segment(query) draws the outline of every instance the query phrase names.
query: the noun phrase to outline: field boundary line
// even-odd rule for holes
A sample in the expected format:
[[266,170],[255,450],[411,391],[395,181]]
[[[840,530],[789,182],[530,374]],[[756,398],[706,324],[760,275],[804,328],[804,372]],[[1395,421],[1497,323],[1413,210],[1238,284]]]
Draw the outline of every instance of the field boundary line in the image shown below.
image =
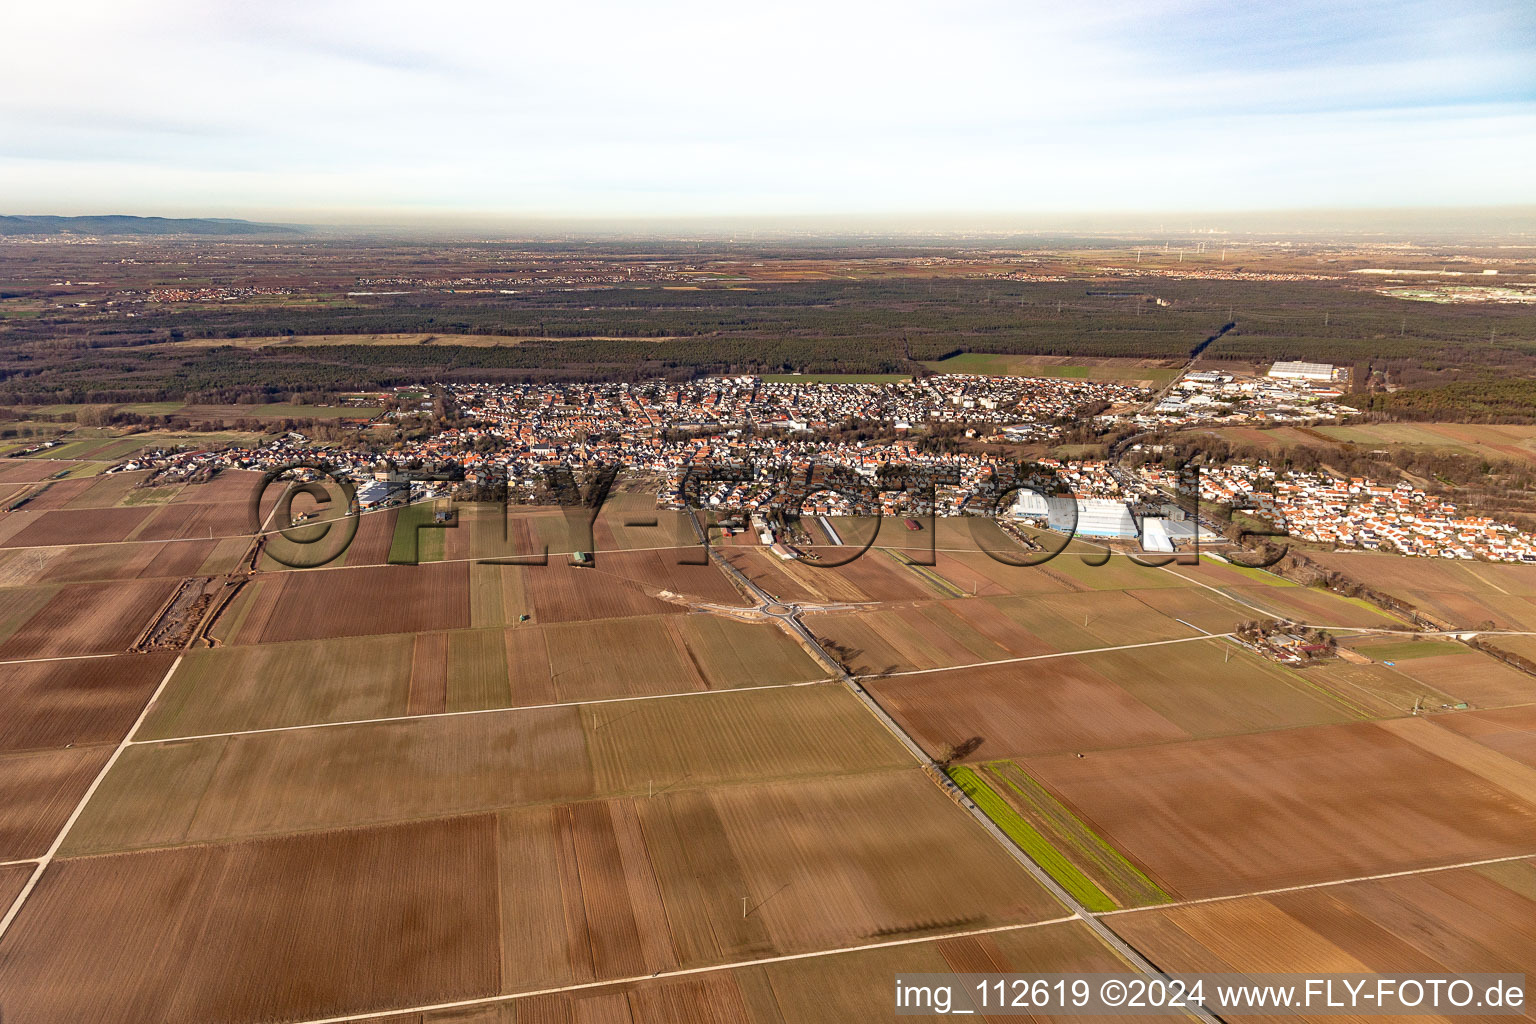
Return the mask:
[[905,670],[898,672],[859,675],[854,678],[873,680],[979,668],[1000,665],[1134,649],[1233,637],[1233,633],[1213,634],[1208,633],[1197,636],[1171,639],[1107,647],[1050,653],[928,669]]
[[520,999],[588,990],[808,959],[813,959],[849,953],[1030,929],[1080,921],[1077,916],[1065,916],[1040,921],[1009,924],[924,936],[911,937],[859,945],[795,953],[689,968],[682,968],[651,974],[577,983],[571,985],[422,1005],[303,1020],[295,1024],[339,1024],[477,1006],[491,1005]]
[[1536,850],[1527,853],[1412,869],[1288,886],[1256,891],[1183,900],[1137,907],[1130,907],[1101,912],[1096,916],[1104,917],[1214,903],[1242,899],[1263,897],[1366,882],[1414,876],[1526,860],[1536,860]]
[[179,653],[139,714],[88,787],[62,826],[44,855],[36,860],[36,867],[22,891],[16,896],[4,917],[0,919],[0,939],[4,936],[43,874],[52,861],[86,806],[117,761],[132,742],[134,735],[141,726],[182,662],[184,655]]
[[428,713],[331,722],[320,722],[242,730],[132,740],[130,745],[151,745],[185,741],[337,727],[448,718],[525,711],[567,708],[650,701],[708,695],[720,695],[832,684],[838,680],[831,678],[720,689],[706,689],[647,695],[639,695],[588,700]]
[[88,654],[44,657],[27,659],[19,659],[0,661],[0,665],[14,665],[108,658],[132,654],[135,652],[125,651],[94,654]]

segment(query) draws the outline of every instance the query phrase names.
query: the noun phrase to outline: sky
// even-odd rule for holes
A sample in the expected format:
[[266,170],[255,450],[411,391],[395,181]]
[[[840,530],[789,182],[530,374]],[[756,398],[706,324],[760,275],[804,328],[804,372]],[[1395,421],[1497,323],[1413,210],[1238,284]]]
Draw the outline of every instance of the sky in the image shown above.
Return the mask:
[[567,218],[743,217],[1093,211],[1198,211],[1529,204],[1536,201],[1536,5],[1527,0],[1159,1],[1036,4],[1033,0],[824,0],[745,4],[677,0],[533,4],[520,0],[258,0],[80,0],[67,6],[12,0],[4,13],[6,61],[0,63],[0,213],[211,215],[340,222],[465,215]]

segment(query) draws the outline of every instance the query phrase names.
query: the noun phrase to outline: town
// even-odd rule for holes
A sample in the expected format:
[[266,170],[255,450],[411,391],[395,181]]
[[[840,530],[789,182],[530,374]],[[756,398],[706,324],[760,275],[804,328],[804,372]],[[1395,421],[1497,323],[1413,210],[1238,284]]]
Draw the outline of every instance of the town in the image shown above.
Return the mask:
[[[1159,553],[1225,543],[1215,519],[1186,513],[1173,499],[1189,485],[1174,469],[1153,461],[1134,473],[1106,460],[1007,455],[1006,443],[1052,442],[1085,417],[1102,429],[1145,426],[1150,392],[1131,384],[1070,379],[941,375],[895,382],[770,381],[748,375],[684,382],[528,385],[454,384],[441,388],[454,424],[381,452],[373,445],[317,447],[296,431],[263,444],[144,454],[119,468],[156,470],[158,480],[187,479],[223,468],[266,470],[317,458],[356,483],[358,507],[368,510],[456,495],[504,494],[509,502],[547,501],[551,469],[579,477],[611,466],[655,480],[659,508],[707,507],[775,545],[783,539],[769,520],[866,515],[986,515]],[[1414,486],[1239,463],[1203,469],[1198,498],[1214,507],[1237,508],[1311,543],[1429,557],[1536,563],[1536,537],[1489,517],[1463,515],[1452,501]],[[1272,417],[1297,394],[1336,395],[1334,368],[1322,364],[1278,363],[1262,379],[1202,371],[1185,374],[1172,389],[1199,410],[1210,392],[1237,393],[1251,414]],[[389,414],[399,419],[426,415],[434,403],[417,399]],[[1162,398],[1151,415],[1160,421],[1171,398]],[[935,444],[939,436],[976,444]]]

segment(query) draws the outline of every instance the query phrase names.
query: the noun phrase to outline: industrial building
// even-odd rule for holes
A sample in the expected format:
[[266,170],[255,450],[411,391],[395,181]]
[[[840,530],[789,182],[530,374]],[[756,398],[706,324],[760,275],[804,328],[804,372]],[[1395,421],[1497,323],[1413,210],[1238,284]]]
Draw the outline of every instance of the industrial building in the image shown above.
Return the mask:
[[1329,364],[1294,361],[1283,361],[1274,363],[1266,376],[1279,379],[1290,379],[1329,382],[1334,379],[1335,368]]
[[1113,499],[1060,496],[1047,497],[1034,491],[1020,490],[1013,506],[1013,516],[1020,518],[1045,519],[1047,528],[1054,531],[1090,537],[1135,539],[1139,533],[1135,519],[1124,501]]

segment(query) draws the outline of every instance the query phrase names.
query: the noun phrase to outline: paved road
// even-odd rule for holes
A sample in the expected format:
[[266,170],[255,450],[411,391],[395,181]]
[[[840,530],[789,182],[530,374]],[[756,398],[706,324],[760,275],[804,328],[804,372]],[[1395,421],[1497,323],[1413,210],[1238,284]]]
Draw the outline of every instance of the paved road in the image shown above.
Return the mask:
[[[984,811],[959,789],[944,770],[904,729],[842,664],[828,654],[814,635],[800,620],[798,606],[781,602],[759,586],[725,558],[713,545],[708,545],[709,556],[759,600],[761,612],[776,619],[792,632],[835,673],[837,677],[913,755],[960,806],[964,808],[1041,885],[1128,963],[1149,976],[1165,976],[1158,968],[1124,940],[1051,876],[1048,872],[1001,830]],[[1203,1008],[1190,1008],[1190,1014],[1208,1024],[1218,1024],[1219,1018]],[[689,519],[702,542],[706,534],[691,510]]]

